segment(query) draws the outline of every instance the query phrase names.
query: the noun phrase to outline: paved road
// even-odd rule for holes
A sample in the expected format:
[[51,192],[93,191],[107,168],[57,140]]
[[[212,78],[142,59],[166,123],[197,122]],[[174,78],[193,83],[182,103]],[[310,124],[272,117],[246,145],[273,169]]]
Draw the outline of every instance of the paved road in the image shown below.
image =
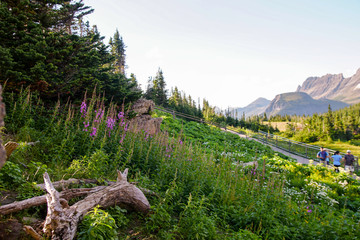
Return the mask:
[[[241,134],[231,130],[226,129],[222,129],[222,130],[230,132],[239,136],[243,138],[244,138],[256,141],[269,146],[270,147],[275,151],[283,154],[292,158],[296,159],[298,163],[309,164],[309,159],[296,155],[275,147],[264,143],[258,140],[247,136],[248,135]],[[317,164],[319,163],[314,161],[313,164]]]

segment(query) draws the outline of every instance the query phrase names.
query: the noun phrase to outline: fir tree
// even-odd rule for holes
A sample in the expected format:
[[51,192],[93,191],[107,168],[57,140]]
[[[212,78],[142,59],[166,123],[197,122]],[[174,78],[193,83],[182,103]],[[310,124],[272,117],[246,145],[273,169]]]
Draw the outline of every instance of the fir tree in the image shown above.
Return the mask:
[[114,59],[113,64],[114,72],[116,73],[120,73],[124,75],[125,75],[125,49],[126,47],[124,43],[122,38],[119,33],[117,29],[114,35],[112,39],[111,37],[110,40],[109,44],[111,48],[111,54],[113,55]]
[[167,95],[166,85],[163,74],[162,70],[159,68],[157,73],[155,77],[153,78],[149,78],[146,92],[144,96],[148,99],[150,99],[154,101],[156,105],[165,106],[169,105],[168,104]]

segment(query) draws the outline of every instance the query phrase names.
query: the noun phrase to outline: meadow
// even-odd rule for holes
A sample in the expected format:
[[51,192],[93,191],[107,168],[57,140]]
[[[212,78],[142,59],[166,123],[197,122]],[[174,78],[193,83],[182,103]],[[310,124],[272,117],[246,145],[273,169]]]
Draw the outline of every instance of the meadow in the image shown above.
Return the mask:
[[[360,183],[344,173],[337,173],[319,166],[297,164],[294,160],[283,158],[266,146],[254,141],[250,141],[208,125],[176,119],[170,115],[154,112],[154,116],[163,118],[161,134],[151,136],[145,131],[135,134],[128,130],[128,112],[122,107],[111,104],[106,107],[101,97],[94,95],[77,105],[59,103],[52,107],[45,107],[40,98],[26,90],[18,97],[12,95],[6,96],[7,116],[5,120],[4,141],[15,141],[20,144],[0,171],[0,187],[2,196],[16,192],[16,199],[20,200],[43,194],[34,184],[43,182],[42,175],[46,170],[53,181],[71,178],[90,178],[104,181],[116,179],[116,169],[129,168],[128,180],[157,194],[148,196],[152,211],[145,215],[117,207],[106,209],[96,208],[87,215],[79,227],[77,239],[360,239]],[[23,223],[23,216],[45,219],[47,207],[39,206],[8,216],[1,216],[1,222],[13,217]],[[258,166],[243,167],[242,162],[258,161]],[[26,142],[38,142],[32,146]]]

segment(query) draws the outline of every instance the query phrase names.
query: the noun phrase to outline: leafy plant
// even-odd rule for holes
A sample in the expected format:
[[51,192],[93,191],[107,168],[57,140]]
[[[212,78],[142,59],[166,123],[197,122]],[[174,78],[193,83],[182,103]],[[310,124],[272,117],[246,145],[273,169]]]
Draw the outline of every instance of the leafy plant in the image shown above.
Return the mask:
[[110,207],[108,210],[109,214],[115,219],[116,223],[116,225],[120,228],[125,226],[129,223],[129,219],[126,216],[127,210],[125,209],[123,209],[118,206],[113,206],[115,207]]
[[208,216],[208,210],[205,205],[205,199],[204,197],[199,200],[194,199],[190,193],[188,200],[188,202],[181,214],[178,225],[179,232],[187,239],[216,239],[216,225],[214,216]]
[[22,171],[19,165],[8,160],[0,170],[0,183],[4,186],[8,188],[14,187],[18,187],[19,186],[25,182],[25,180],[22,175]]
[[116,240],[118,234],[116,229],[117,229],[116,223],[114,218],[108,213],[98,207],[96,207],[85,215],[81,223],[80,222],[77,238],[79,240],[98,240],[96,239]]
[[31,198],[36,196],[40,196],[45,194],[45,191],[36,186],[36,183],[32,182],[26,182],[20,186],[17,190],[18,191],[17,200],[23,200]]

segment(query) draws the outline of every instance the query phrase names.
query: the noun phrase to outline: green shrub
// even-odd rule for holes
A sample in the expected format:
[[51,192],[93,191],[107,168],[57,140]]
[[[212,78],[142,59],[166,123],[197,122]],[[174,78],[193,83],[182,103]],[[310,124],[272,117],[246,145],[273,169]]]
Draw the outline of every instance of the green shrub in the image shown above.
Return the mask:
[[103,210],[99,209],[99,207],[95,207],[94,209],[86,214],[83,219],[79,226],[77,238],[79,240],[96,240],[100,239],[107,240],[116,240],[118,234],[116,229],[117,229],[116,223],[113,217],[109,214]]
[[216,222],[214,216],[208,216],[208,210],[205,205],[205,198],[198,200],[193,200],[191,194],[190,194],[187,205],[184,208],[180,216],[180,219],[178,225],[178,230],[182,236],[186,239],[216,239]]
[[83,155],[82,159],[73,160],[69,168],[68,167],[68,172],[74,176],[78,177],[97,178],[102,178],[107,175],[110,171],[114,171],[108,168],[109,157],[105,152],[99,149],[94,152],[90,157],[84,156]]
[[36,186],[36,183],[25,182],[25,183],[20,186],[17,190],[18,194],[17,196],[17,200],[23,200],[31,198],[36,196],[40,196],[45,194],[45,191]]
[[227,239],[236,240],[261,240],[262,238],[254,233],[250,231],[245,229],[241,229],[231,237]]
[[15,187],[15,188],[19,186],[25,182],[25,179],[23,178],[22,171],[19,164],[14,163],[8,160],[0,170],[0,182],[3,187],[8,188]]
[[125,209],[123,209],[118,206],[113,206],[115,207],[110,207],[108,210],[109,214],[115,219],[117,227],[121,228],[122,227],[126,226],[129,222],[129,220],[126,216],[127,210]]

